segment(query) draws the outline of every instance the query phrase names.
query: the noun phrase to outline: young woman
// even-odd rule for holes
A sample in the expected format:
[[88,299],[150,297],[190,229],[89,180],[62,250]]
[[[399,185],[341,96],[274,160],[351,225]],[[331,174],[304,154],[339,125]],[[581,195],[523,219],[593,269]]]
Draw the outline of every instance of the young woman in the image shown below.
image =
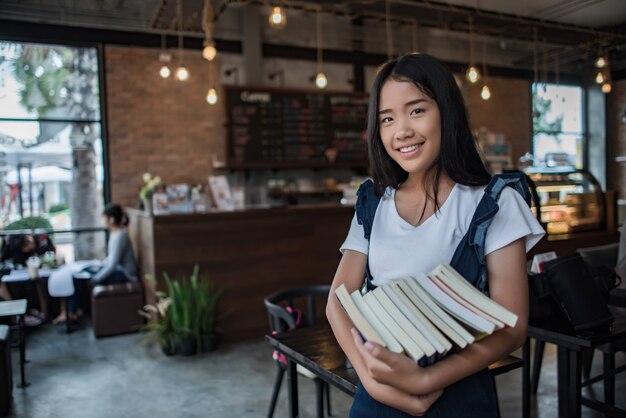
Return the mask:
[[[71,295],[67,309],[72,317],[76,318],[82,315],[82,311],[78,305],[78,297],[72,286],[72,274],[81,270],[88,271],[93,274],[92,280],[98,284],[111,284],[137,281],[137,267],[130,240],[126,228],[129,220],[120,205],[110,204],[103,210],[103,222],[110,234],[108,243],[107,256],[100,264],[78,262],[57,274],[52,275],[49,280],[49,291],[52,296],[65,296],[67,291]],[[60,323],[65,321],[67,313],[62,300],[60,314],[52,323]]]
[[326,312],[336,338],[356,370],[361,382],[352,406],[350,417],[400,417],[424,415],[430,417],[496,417],[498,412],[494,383],[486,367],[519,347],[525,341],[528,315],[526,253],[544,234],[522,197],[510,187],[505,187],[498,200],[499,209],[488,228],[485,244],[485,254],[490,297],[518,315],[519,319],[515,328],[506,328],[447,357],[428,367],[420,367],[406,355],[393,353],[374,343],[363,342],[334,296],[334,289],[344,283],[350,292],[362,287],[368,263],[372,286],[379,286],[393,279],[430,271],[440,263],[449,262],[469,227],[475,210],[491,177],[483,165],[475,145],[461,93],[451,72],[441,63],[428,55],[411,54],[387,63],[380,69],[374,83],[370,99],[368,121],[368,142],[370,163],[375,192],[380,198],[371,229],[366,239],[363,226],[355,214],[346,240],[341,248],[343,255],[333,282]]

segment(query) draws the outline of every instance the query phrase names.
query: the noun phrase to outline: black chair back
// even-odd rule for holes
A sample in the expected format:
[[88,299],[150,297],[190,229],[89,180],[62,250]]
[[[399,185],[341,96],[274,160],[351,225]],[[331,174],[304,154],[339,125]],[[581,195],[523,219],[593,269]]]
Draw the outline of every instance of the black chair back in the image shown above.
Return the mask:
[[[317,303],[321,300],[326,300],[330,291],[330,285],[318,285],[291,289],[276,292],[263,299],[267,310],[270,329],[273,333],[280,333],[296,328],[315,325],[317,321]],[[304,324],[297,324],[293,314],[286,310],[287,306],[293,309],[300,309],[303,314]]]

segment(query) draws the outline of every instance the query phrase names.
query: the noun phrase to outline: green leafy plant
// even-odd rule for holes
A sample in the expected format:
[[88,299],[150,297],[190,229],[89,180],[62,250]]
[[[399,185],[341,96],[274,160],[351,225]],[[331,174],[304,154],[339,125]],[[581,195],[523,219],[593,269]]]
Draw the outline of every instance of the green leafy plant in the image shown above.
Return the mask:
[[52,229],[51,223],[45,218],[38,216],[33,216],[31,217],[25,217],[19,220],[13,222],[8,225],[3,229],[7,231],[12,230],[37,229]]
[[139,197],[142,199],[147,199],[152,197],[154,190],[157,186],[161,184],[161,178],[158,176],[152,177],[151,173],[144,173],[143,178],[144,183],[139,192]]
[[[167,286],[167,292],[157,292],[157,302],[153,305],[144,306],[142,315],[152,319],[145,328],[154,334],[164,350],[172,349],[184,340],[192,339],[200,349],[201,341],[201,336],[214,333],[215,323],[215,306],[222,292],[208,278],[200,276],[198,265],[195,265],[191,276],[187,277],[182,275],[175,278],[164,272],[163,276]],[[155,283],[156,279],[152,276],[146,276],[147,280]]]
[[49,210],[47,211],[51,214],[65,211],[69,209],[69,207],[67,204],[63,203],[61,204],[57,204],[50,206]]

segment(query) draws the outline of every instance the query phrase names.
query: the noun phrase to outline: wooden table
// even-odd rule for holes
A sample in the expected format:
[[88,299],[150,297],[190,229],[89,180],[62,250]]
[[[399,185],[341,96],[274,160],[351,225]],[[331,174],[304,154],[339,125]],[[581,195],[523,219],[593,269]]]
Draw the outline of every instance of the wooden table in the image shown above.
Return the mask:
[[4,301],[0,301],[0,317],[15,317],[17,321],[18,339],[20,354],[20,366],[21,382],[18,387],[23,388],[28,386],[30,384],[25,382],[25,348],[24,317],[27,307],[27,303],[26,299],[17,299],[19,300]]
[[[529,326],[528,331],[529,338],[534,338],[538,341],[550,343],[557,345],[557,355],[558,403],[559,417],[580,418],[582,405],[609,414],[615,417],[626,417],[626,411],[616,408],[609,402],[604,403],[583,397],[581,393],[582,386],[581,377],[581,371],[582,367],[581,356],[582,351],[596,348],[608,343],[617,344],[626,343],[626,309],[611,307],[615,320],[611,330],[601,334],[586,336],[578,336],[565,329],[564,324],[553,324],[545,327]],[[528,338],[523,348],[524,366],[524,385],[529,385],[530,369],[530,348]],[[612,395],[605,391],[605,397]]]
[[[334,336],[329,324],[323,324],[279,334],[265,336],[266,340],[277,350],[284,354],[288,361],[288,384],[290,417],[295,418],[299,415],[297,377],[296,368],[298,364],[308,369],[318,377],[353,397],[359,381],[356,373],[353,368],[346,367],[346,357]],[[523,360],[511,356],[493,364],[489,367],[493,375],[498,375],[523,366]],[[528,404],[523,406],[528,411]]]

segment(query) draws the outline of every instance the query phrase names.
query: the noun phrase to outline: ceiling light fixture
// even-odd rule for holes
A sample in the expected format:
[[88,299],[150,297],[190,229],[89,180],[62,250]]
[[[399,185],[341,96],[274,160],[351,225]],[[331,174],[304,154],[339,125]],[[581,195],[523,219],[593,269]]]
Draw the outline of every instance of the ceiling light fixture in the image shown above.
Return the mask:
[[315,78],[315,84],[319,89],[323,89],[327,86],[328,82],[327,78],[323,71],[323,64],[322,33],[321,10],[321,6],[317,8],[316,15],[316,27],[317,49],[317,74]]
[[277,6],[272,8],[272,12],[269,17],[269,23],[272,28],[277,29],[281,29],[285,27],[287,18],[286,19],[286,14],[281,7]]
[[473,17],[470,16],[469,18],[470,44],[470,48],[469,67],[466,72],[466,78],[470,83],[474,84],[479,80],[481,76],[479,70],[475,67],[474,62],[474,36]]
[[166,47],[166,39],[164,33],[161,36],[161,50],[159,56],[159,60],[162,65],[159,71],[160,77],[164,79],[170,77],[171,71],[167,64],[171,61],[172,57],[170,53],[167,52]]
[[487,77],[488,79],[487,70],[485,59],[485,49],[486,41],[487,40],[483,39],[482,50],[482,60],[483,82],[483,86],[481,90],[481,98],[486,101],[490,99],[491,97],[491,93],[487,83]]
[[178,34],[178,61],[179,65],[175,73],[175,78],[180,81],[186,81],[189,77],[189,72],[184,65],[182,60],[183,48],[182,22],[182,0],[177,0],[177,12]]
[[205,34],[205,39],[203,43],[204,48],[203,49],[202,54],[205,59],[209,61],[214,60],[217,54],[217,49],[216,49],[214,40],[212,39],[214,14],[210,0],[205,0],[203,12],[202,28]]
[[599,56],[601,57],[598,57],[595,63],[596,68],[604,68],[606,65],[606,60],[603,56]]

